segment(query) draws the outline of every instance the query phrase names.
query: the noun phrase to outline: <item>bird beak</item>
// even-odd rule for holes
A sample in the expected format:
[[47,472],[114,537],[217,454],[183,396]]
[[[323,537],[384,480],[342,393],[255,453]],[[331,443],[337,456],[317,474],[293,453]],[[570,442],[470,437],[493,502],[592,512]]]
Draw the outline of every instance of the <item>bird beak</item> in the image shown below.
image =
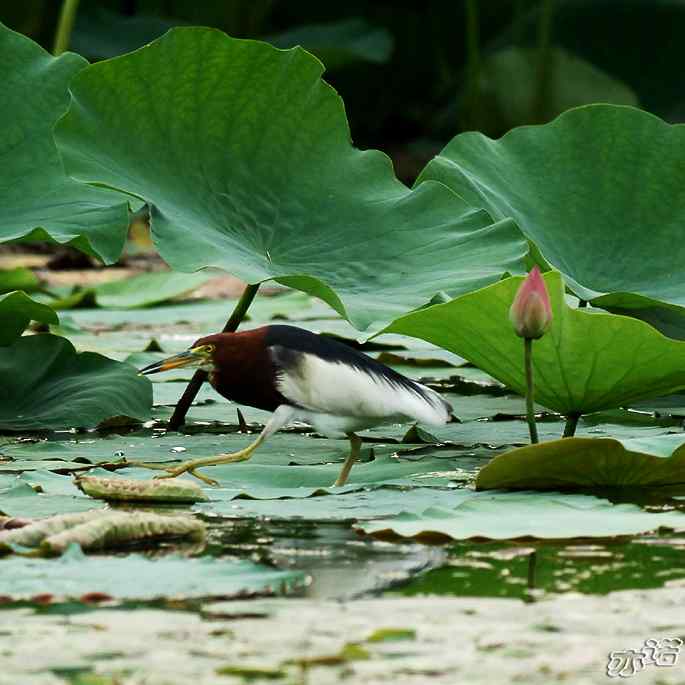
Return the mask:
[[184,352],[167,358],[149,365],[138,371],[140,375],[148,375],[173,369],[189,366],[198,366],[206,363],[206,356],[202,353],[193,349]]

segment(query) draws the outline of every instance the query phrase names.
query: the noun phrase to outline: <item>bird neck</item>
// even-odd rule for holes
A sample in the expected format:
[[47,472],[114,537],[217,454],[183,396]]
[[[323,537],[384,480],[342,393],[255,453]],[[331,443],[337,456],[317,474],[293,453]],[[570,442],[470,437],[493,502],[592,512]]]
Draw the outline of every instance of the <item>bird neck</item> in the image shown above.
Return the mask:
[[241,404],[269,411],[273,411],[286,401],[276,388],[276,371],[266,344],[266,327],[248,331],[229,334],[217,347],[214,357],[214,369],[210,373],[210,382],[217,392],[226,398]]

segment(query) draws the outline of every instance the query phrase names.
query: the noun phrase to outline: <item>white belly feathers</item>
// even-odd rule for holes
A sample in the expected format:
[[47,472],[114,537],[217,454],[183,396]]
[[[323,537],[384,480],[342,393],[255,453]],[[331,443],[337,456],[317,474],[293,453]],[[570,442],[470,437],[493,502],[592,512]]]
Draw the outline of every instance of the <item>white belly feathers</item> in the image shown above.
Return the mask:
[[[442,425],[449,421],[451,408],[437,393],[417,383],[415,387],[395,383],[379,374],[369,372],[341,362],[329,361],[310,353],[300,353],[296,364],[279,372],[276,382],[279,392],[292,403],[311,412],[310,418],[314,424],[325,421],[323,417],[318,417],[321,421],[313,421],[316,414],[333,415],[326,421],[341,427],[328,432],[347,432],[343,426],[350,426],[349,430],[356,430],[389,421],[413,420],[431,425]],[[333,417],[339,417],[339,421],[332,421]]]

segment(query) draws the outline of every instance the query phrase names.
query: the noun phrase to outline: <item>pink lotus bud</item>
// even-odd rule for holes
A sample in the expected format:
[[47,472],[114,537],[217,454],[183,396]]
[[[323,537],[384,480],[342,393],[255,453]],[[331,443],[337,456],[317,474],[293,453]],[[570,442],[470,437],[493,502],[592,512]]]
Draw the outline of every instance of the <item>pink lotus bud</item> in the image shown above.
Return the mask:
[[534,266],[519,288],[509,311],[509,316],[516,333],[520,337],[531,339],[537,339],[543,336],[552,321],[552,312],[550,300],[546,285],[538,267]]

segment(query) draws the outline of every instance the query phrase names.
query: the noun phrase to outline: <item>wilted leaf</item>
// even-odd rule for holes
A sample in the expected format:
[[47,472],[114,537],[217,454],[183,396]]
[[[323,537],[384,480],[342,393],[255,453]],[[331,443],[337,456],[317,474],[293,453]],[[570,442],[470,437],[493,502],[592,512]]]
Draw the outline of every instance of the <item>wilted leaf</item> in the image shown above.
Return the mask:
[[196,482],[174,478],[161,480],[140,480],[83,475],[77,478],[77,483],[83,492],[92,498],[117,501],[185,502],[192,503],[208,499]]
[[166,537],[187,538],[195,541],[204,539],[205,531],[205,524],[190,516],[171,516],[145,512],[96,512],[89,520],[59,532],[46,536],[39,544],[41,552],[48,554],[62,554],[71,544],[77,544],[85,551],[100,550],[136,542],[148,541]]

